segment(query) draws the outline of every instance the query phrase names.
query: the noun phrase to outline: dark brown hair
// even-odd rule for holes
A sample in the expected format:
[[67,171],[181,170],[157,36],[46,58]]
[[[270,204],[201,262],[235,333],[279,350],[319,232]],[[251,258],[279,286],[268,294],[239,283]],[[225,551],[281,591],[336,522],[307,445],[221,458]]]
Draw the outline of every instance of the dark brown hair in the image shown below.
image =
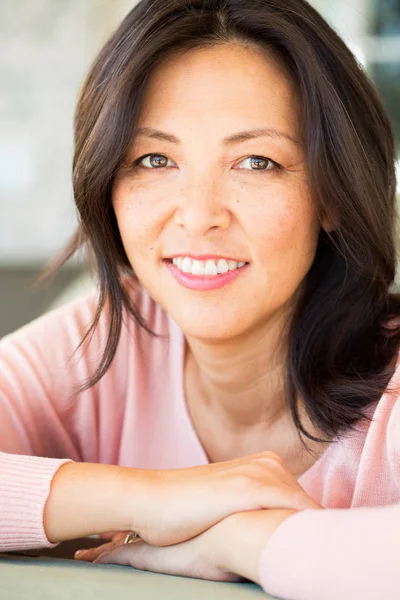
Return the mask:
[[145,87],[153,68],[173,52],[225,43],[254,44],[274,54],[286,68],[297,88],[302,118],[303,139],[312,195],[319,214],[323,211],[337,223],[335,229],[327,234],[321,227],[315,259],[303,282],[303,291],[292,322],[288,324],[289,346],[285,384],[288,404],[298,431],[315,441],[325,441],[309,434],[301,424],[296,396],[301,396],[312,423],[330,439],[354,428],[357,421],[367,417],[365,409],[383,394],[393,373],[400,340],[400,326],[391,319],[400,315],[400,296],[389,291],[395,276],[396,258],[395,151],[393,130],[379,93],[344,42],[316,11],[303,0],[142,0],[129,13],[98,55],[82,87],[75,116],[75,152],[73,164],[73,187],[81,224],[69,244],[48,266],[45,277],[63,264],[82,246],[88,248],[94,258],[99,284],[99,301],[93,322],[81,344],[95,329],[102,311],[109,310],[110,322],[107,343],[97,371],[78,391],[87,389],[99,381],[111,364],[119,341],[124,307],[150,335],[154,335],[132,301],[123,283],[126,276],[139,283],[124,251],[111,201],[111,190],[114,178],[132,141]]

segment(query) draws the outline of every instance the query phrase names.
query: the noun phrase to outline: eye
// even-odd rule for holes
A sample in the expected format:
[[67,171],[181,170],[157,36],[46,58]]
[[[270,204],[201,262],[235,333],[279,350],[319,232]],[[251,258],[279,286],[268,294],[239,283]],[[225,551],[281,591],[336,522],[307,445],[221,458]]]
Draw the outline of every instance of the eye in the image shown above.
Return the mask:
[[[154,170],[162,168],[167,166],[168,160],[166,156],[159,154],[148,154],[141,157],[134,161],[133,166],[138,166],[142,168],[150,170]],[[145,160],[147,160],[147,164],[144,163]]]
[[[167,166],[168,166],[168,158],[161,154],[152,153],[143,156],[135,160],[132,167],[137,167],[149,170],[159,170]],[[250,164],[256,165],[256,168],[246,169],[253,171],[270,171],[274,169],[282,169],[283,167],[273,160],[263,156],[252,155],[243,160],[241,164],[245,163],[246,161],[250,161]],[[242,170],[243,166],[238,168]],[[146,165],[144,161],[148,161]]]
[[[263,156],[258,156],[252,155],[243,160],[241,164],[247,163],[245,161],[250,161],[249,165],[256,165],[256,168],[250,168],[250,170],[255,171],[270,171],[276,168],[282,169],[282,166],[273,160]],[[243,169],[243,167],[239,167],[239,169]]]

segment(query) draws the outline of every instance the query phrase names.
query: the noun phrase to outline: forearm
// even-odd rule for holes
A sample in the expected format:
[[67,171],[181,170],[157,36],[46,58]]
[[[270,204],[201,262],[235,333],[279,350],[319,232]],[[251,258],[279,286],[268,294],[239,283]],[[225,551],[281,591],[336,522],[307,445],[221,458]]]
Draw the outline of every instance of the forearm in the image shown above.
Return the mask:
[[281,523],[298,511],[286,509],[269,509],[271,510],[249,511],[234,514],[224,519],[213,528],[213,546],[215,554],[215,563],[224,571],[238,575],[260,584],[259,577],[259,564],[261,553],[267,544],[270,537]]
[[[138,474],[138,470],[116,466],[88,463],[75,463],[71,462],[61,466],[52,480],[51,490],[44,509],[44,528],[49,541],[53,543],[108,531],[125,530],[131,529],[135,503],[142,492],[141,487],[141,479]],[[137,473],[137,487],[132,483]]]
[[[400,547],[397,525],[400,515],[400,503],[394,505],[337,509],[295,511],[269,510],[238,514],[226,519],[210,530],[213,534],[210,547],[224,570],[240,575],[260,584],[267,593],[282,598],[297,598],[301,600],[330,600],[350,597],[352,593],[363,599],[390,598],[400,598],[400,572],[398,566]],[[271,527],[273,537],[269,540]]]

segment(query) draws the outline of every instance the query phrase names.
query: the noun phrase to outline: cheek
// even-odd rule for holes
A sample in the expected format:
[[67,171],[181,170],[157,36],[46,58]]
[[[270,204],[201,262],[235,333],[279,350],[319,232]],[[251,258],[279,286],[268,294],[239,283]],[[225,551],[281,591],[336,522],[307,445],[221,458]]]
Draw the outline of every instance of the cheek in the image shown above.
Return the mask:
[[150,274],[149,266],[152,262],[151,258],[155,250],[155,236],[146,216],[142,203],[136,197],[134,202],[125,199],[122,201],[117,200],[113,201],[113,205],[123,246],[130,264],[136,275],[145,287],[147,287],[147,279]]
[[308,269],[313,260],[317,244],[319,228],[314,210],[310,203],[303,198],[301,202],[297,199],[288,200],[280,202],[265,214],[262,219],[256,219],[255,224],[262,262],[270,266],[272,271],[281,277],[283,268],[288,277],[292,272],[295,277]]
[[146,254],[146,250],[150,250],[152,245],[152,241],[156,239],[160,232],[162,217],[160,210],[162,202],[158,203],[158,208],[154,201],[145,194],[136,189],[134,194],[127,186],[120,185],[113,190],[113,206],[122,240],[128,257],[134,248],[135,255]]
[[130,259],[135,247],[135,253],[140,252],[141,247],[142,248],[148,234],[147,229],[144,222],[133,205],[125,203],[123,204],[114,203],[114,209],[122,241],[127,255]]

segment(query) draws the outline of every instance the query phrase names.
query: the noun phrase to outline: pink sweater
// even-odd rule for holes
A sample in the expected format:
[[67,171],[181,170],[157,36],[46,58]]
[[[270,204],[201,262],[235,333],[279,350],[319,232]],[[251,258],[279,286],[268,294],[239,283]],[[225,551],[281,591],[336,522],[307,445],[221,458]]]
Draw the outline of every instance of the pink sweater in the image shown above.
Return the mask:
[[[130,319],[125,322],[116,356],[109,370],[96,386],[78,396],[71,395],[71,389],[92,373],[102,354],[107,326],[105,313],[87,351],[74,358],[70,358],[95,313],[96,295],[87,296],[48,313],[0,340],[0,550],[50,546],[43,529],[43,510],[55,471],[67,460],[105,463],[151,469],[171,469],[204,464],[208,461],[189,417],[183,392],[183,333],[169,315],[144,291],[131,289],[152,330],[171,335],[171,343],[151,338]],[[343,598],[368,600],[400,598],[400,406],[397,393],[384,394],[369,410],[375,421],[360,426],[356,434],[330,445],[322,456],[299,480],[308,494],[329,510],[306,510],[291,516],[276,531],[263,550],[259,565],[260,582],[267,593],[293,600],[336,600]],[[390,386],[400,387],[400,365],[400,360]]]

